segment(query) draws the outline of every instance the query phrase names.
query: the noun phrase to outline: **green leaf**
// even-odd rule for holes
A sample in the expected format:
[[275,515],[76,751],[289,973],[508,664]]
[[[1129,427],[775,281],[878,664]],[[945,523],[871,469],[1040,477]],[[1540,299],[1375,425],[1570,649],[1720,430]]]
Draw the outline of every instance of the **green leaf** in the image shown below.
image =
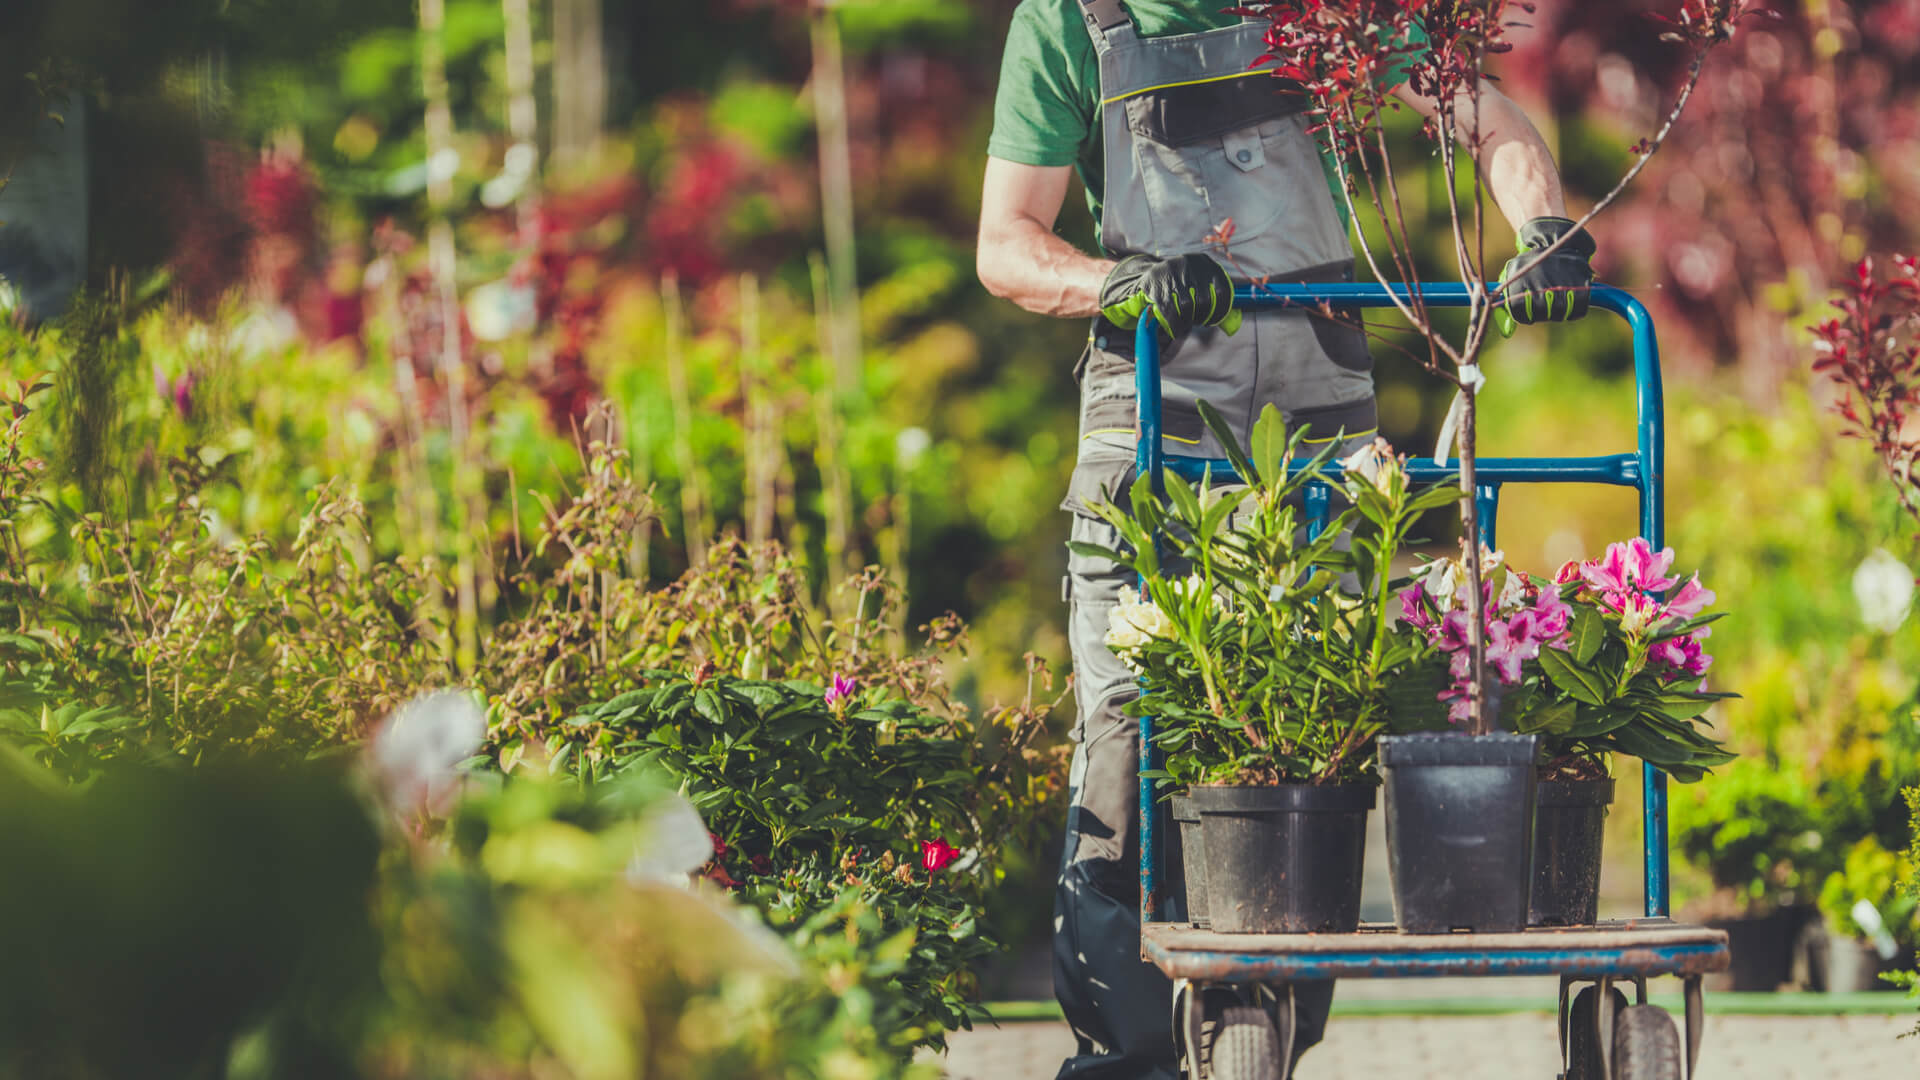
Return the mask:
[[1244,483],[1251,484],[1263,479],[1250,457],[1238,443],[1224,418],[1211,403],[1203,399],[1197,402],[1197,408],[1203,422],[1222,446],[1227,457]]
[[1556,687],[1579,701],[1594,705],[1606,705],[1606,700],[1603,684],[1591,673],[1575,666],[1563,650],[1552,648],[1542,648],[1539,658],[1542,668]]
[[1252,463],[1262,484],[1271,489],[1285,480],[1285,456],[1288,446],[1285,421],[1275,406],[1268,402],[1263,408],[1251,431]]
[[1516,728],[1521,734],[1540,733],[1552,735],[1564,734],[1572,728],[1575,722],[1577,709],[1576,703],[1571,701],[1560,701],[1541,709],[1535,710],[1518,718]]
[[1577,609],[1570,630],[1570,650],[1576,663],[1583,665],[1590,663],[1607,638],[1607,624],[1596,608],[1582,606]]
[[1408,506],[1409,515],[1456,504],[1462,495],[1457,484],[1442,482],[1419,493],[1410,500]]

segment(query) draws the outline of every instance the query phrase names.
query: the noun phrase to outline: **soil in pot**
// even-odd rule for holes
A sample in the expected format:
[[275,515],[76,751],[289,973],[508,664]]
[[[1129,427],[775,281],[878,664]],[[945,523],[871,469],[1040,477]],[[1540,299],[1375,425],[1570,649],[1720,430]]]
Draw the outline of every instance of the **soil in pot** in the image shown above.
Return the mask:
[[1474,736],[1448,733],[1382,737],[1379,742],[1381,770],[1384,778],[1389,865],[1398,927],[1406,933],[1505,932],[1522,930],[1527,924],[1535,801],[1537,736],[1505,734]]
[[1370,784],[1343,785],[1195,786],[1189,794],[1201,820],[1210,928],[1223,933],[1288,933],[1351,932],[1358,926],[1367,814],[1375,802],[1376,788]]
[[1588,926],[1596,921],[1604,823],[1615,790],[1612,779],[1537,782],[1531,882],[1528,922],[1530,926]]
[[1170,799],[1171,815],[1178,832],[1187,919],[1195,928],[1209,927],[1206,863],[1200,816],[1188,796],[1175,796]]

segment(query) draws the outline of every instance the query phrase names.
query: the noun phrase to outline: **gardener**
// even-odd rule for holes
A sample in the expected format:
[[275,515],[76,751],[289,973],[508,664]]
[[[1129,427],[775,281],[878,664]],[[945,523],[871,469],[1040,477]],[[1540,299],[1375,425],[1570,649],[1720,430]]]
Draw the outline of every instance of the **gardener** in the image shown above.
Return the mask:
[[[1092,319],[1088,343],[1075,369],[1081,388],[1079,457],[1063,507],[1072,513],[1072,538],[1112,546],[1116,534],[1090,512],[1088,501],[1126,490],[1134,460],[1133,327],[1148,303],[1172,339],[1166,352],[1163,433],[1170,452],[1223,457],[1194,405],[1203,397],[1222,410],[1242,441],[1262,405],[1271,402],[1315,441],[1368,439],[1375,429],[1372,362],[1359,328],[1296,311],[1258,311],[1230,334],[1233,280],[1346,281],[1354,261],[1343,197],[1308,128],[1305,99],[1251,66],[1263,54],[1266,20],[1221,13],[1225,0],[1025,0],[1015,10],[1003,62],[983,196],[977,270],[988,290],[1038,314]],[[1105,561],[1070,554],[1067,586],[1078,709],[1067,833],[1056,902],[1054,988],[1080,1045],[1060,1076],[1165,1076],[1173,1073],[1169,981],[1139,957],[1137,858],[1138,727],[1120,710],[1136,693],[1132,676],[1102,644],[1110,610],[1128,574]],[[1521,110],[1491,86],[1480,84],[1480,113],[1487,184],[1504,215],[1517,227],[1522,259],[1571,230],[1551,155]],[[1518,321],[1577,318],[1586,310],[1593,243],[1582,231],[1504,292],[1507,308]],[[1075,172],[1086,186],[1103,254],[1087,255],[1052,231]],[[1331,984],[1300,990],[1299,1050],[1321,1038]],[[1400,84],[1393,94],[1427,117],[1437,103]],[[1224,236],[1231,256],[1224,265],[1214,256]]]

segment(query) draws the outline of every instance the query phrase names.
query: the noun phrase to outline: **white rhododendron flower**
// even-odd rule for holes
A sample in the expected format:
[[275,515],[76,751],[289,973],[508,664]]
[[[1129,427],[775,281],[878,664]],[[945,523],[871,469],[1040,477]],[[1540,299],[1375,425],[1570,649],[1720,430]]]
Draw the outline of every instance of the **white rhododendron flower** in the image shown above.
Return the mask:
[[688,800],[675,792],[663,796],[643,813],[634,853],[626,872],[629,882],[652,881],[685,884],[689,877],[715,856],[713,837],[698,812]]
[[1106,645],[1115,651],[1137,649],[1156,639],[1170,639],[1174,633],[1174,626],[1169,616],[1150,600],[1143,601],[1136,590],[1130,587],[1122,587],[1118,601],[1109,613],[1109,626],[1104,639]]
[[441,690],[417,697],[391,715],[374,736],[368,751],[371,765],[390,801],[397,807],[439,813],[448,806],[461,780],[455,766],[478,752],[486,736],[486,719],[473,694],[459,690]]
[[1520,575],[1509,569],[1505,573],[1505,583],[1497,603],[1497,609],[1502,612],[1510,612],[1527,603],[1526,580]]
[[1390,494],[1397,478],[1401,475],[1403,468],[1391,445],[1383,438],[1376,436],[1371,442],[1359,448],[1341,462],[1344,475],[1359,477],[1384,494]]
[[1853,576],[1852,587],[1864,623],[1878,633],[1891,633],[1900,627],[1909,615],[1915,595],[1915,584],[1913,572],[1899,559],[1884,548],[1877,548],[1860,563]]

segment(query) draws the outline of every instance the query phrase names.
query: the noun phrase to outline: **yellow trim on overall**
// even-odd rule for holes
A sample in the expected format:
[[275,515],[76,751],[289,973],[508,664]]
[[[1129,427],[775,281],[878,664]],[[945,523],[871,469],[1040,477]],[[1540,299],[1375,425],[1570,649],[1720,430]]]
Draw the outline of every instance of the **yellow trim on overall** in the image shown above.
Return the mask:
[[[1095,429],[1087,432],[1082,436],[1083,440],[1099,435],[1108,435],[1112,434],[1125,435],[1136,435],[1136,430],[1132,428],[1120,429],[1109,428],[1107,429]],[[1200,439],[1185,439],[1163,433],[1162,438],[1189,445],[1199,445]]]
[[1255,70],[1194,80],[1155,85],[1104,99],[1101,103],[1103,106],[1154,91],[1184,86],[1198,85],[1243,78],[1263,76],[1271,78],[1272,72],[1267,69]]
[[1350,434],[1339,434],[1324,438],[1307,438],[1302,440],[1303,444],[1322,444],[1356,438],[1360,438],[1377,434],[1378,428],[1374,427]]

